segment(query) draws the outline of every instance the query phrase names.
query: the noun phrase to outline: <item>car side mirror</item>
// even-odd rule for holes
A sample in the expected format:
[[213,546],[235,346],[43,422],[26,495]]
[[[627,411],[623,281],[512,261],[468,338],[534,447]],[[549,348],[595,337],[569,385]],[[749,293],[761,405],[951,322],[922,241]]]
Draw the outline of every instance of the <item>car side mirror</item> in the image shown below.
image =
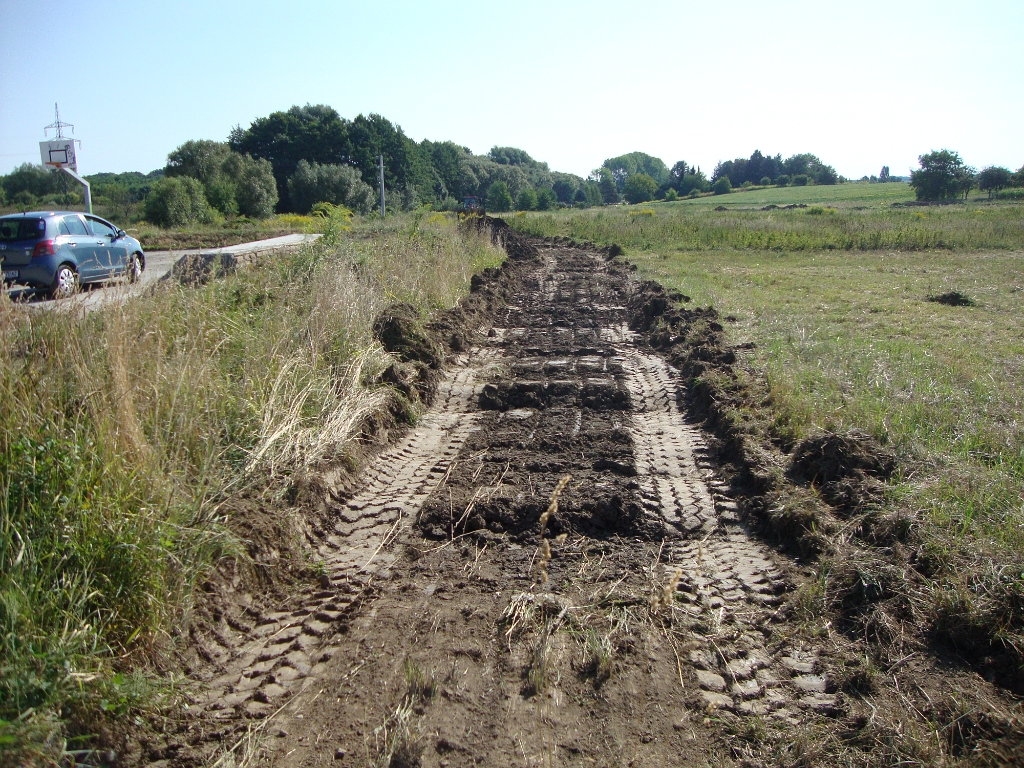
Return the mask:
[[126,233],[124,230],[118,229],[116,234],[116,238],[121,238],[126,237]]

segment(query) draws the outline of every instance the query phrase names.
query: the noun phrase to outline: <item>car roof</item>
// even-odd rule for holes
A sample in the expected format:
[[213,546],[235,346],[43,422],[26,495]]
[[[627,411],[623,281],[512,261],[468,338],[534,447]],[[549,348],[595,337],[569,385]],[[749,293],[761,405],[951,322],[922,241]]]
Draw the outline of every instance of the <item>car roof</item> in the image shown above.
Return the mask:
[[86,215],[90,215],[85,212],[60,210],[49,210],[45,211],[29,211],[2,215],[0,218],[33,217],[44,217],[61,216],[71,214]]

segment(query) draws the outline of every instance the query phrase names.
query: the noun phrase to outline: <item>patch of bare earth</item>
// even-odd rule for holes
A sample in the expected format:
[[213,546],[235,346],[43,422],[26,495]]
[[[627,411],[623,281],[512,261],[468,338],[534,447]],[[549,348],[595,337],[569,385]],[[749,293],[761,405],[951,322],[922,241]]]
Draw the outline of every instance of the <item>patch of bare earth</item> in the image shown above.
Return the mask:
[[[268,763],[277,766],[616,766],[830,764],[886,764],[886,755],[902,757],[921,739],[920,763],[939,755],[998,762],[1001,748],[979,722],[1013,706],[1004,692],[957,665],[920,653],[878,666],[867,642],[803,616],[797,609],[807,590],[805,566],[753,534],[747,515],[767,502],[756,469],[740,467],[722,429],[708,434],[688,418],[680,373],[659,353],[655,317],[665,310],[649,287],[630,280],[628,266],[601,251],[567,242],[514,241],[518,262],[515,283],[458,339],[444,341],[458,350],[437,382],[437,396],[425,415],[352,482],[322,481],[327,493],[312,536],[322,563],[314,585],[277,603],[237,605],[205,639],[206,681],[193,687],[176,742],[153,749],[149,759],[175,765]],[[926,725],[942,707],[950,707],[951,729],[933,733]],[[987,696],[992,707],[954,705],[959,691],[973,703]],[[914,709],[904,721],[920,724],[913,734],[889,726]]]

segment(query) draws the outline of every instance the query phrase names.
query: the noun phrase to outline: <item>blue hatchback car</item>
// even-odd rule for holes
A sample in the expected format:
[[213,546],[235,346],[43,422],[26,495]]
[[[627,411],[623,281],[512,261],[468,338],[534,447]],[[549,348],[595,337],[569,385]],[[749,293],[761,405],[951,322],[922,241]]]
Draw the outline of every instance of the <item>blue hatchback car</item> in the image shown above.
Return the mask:
[[0,216],[0,258],[5,286],[17,283],[44,290],[54,299],[73,295],[80,284],[99,282],[124,275],[132,283],[139,279],[145,267],[145,256],[140,243],[109,222],[93,215],[70,211],[45,211]]

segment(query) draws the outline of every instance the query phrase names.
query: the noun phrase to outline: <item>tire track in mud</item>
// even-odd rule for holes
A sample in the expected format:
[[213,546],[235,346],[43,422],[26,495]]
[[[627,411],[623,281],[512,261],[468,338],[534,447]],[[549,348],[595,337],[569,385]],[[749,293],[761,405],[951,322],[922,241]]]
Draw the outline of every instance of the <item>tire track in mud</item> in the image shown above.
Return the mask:
[[[386,451],[365,471],[363,488],[338,506],[335,529],[322,544],[322,588],[286,609],[259,615],[255,627],[235,629],[217,658],[224,669],[197,704],[214,720],[272,722],[278,737],[263,748],[275,765],[386,764],[403,750],[408,765],[677,765],[695,761],[730,762],[719,723],[751,716],[784,728],[843,713],[844,705],[813,651],[776,632],[782,594],[791,588],[772,551],[749,535],[725,484],[716,479],[703,436],[681,413],[678,374],[628,328],[630,282],[624,270],[597,250],[539,243],[540,262],[485,338],[448,374],[435,404],[402,442]],[[537,521],[556,482],[567,472],[575,477],[550,524],[550,581],[537,579]],[[676,585],[668,614],[652,612],[651,599],[667,583]],[[611,661],[604,672],[594,670],[590,635]],[[412,697],[413,678],[434,680],[433,695]]]
[[382,452],[361,476],[362,488],[337,509],[335,526],[319,546],[322,568],[318,590],[300,596],[278,610],[262,611],[246,608],[252,623],[222,617],[220,626],[211,635],[214,645],[200,644],[201,654],[219,673],[204,683],[202,695],[191,698],[192,716],[206,717],[209,723],[259,720],[273,714],[291,696],[306,689],[325,670],[325,663],[337,649],[333,631],[362,601],[375,575],[385,572],[395,559],[388,546],[405,533],[420,506],[446,475],[478,418],[471,406],[477,389],[477,378],[493,362],[494,351],[475,349],[456,360],[440,385],[435,404],[401,441]]

